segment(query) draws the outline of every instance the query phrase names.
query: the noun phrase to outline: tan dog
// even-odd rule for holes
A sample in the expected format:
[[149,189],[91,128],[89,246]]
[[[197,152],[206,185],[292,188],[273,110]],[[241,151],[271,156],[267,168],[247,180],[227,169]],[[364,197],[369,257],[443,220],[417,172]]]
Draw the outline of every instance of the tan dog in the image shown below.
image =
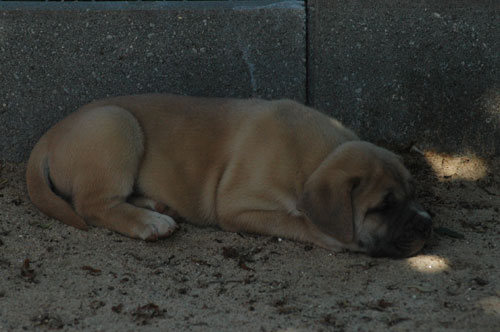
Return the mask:
[[94,102],[73,113],[49,130],[36,145],[28,162],[27,181],[29,194],[34,204],[46,214],[81,229],[87,229],[87,223],[108,228],[131,237],[152,240],[169,236],[176,228],[176,222],[169,216],[155,211],[155,207],[166,205],[191,222],[202,225],[217,224],[225,230],[253,232],[310,242],[326,248],[347,248],[375,255],[406,256],[414,254],[421,249],[431,230],[431,217],[413,201],[410,175],[395,154],[363,141],[337,121],[290,100],[275,101],[197,98],[172,95],[155,94],[112,98]]

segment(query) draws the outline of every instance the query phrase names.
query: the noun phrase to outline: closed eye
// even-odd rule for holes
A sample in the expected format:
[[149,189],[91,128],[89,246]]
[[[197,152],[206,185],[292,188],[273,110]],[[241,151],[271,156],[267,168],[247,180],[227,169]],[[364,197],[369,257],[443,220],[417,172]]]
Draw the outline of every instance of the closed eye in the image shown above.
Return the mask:
[[393,193],[389,191],[385,196],[381,203],[380,203],[376,206],[368,210],[368,213],[381,213],[386,211],[390,209],[395,205],[396,201],[396,200]]

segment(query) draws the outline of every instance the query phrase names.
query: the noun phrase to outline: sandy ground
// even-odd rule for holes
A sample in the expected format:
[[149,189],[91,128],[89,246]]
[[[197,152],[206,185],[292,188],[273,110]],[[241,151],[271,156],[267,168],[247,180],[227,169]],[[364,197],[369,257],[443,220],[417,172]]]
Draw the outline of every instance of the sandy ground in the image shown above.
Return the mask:
[[435,231],[430,242],[418,256],[407,259],[376,259],[348,252],[334,253],[302,243],[263,236],[222,232],[215,228],[200,228],[184,223],[172,238],[153,243],[129,239],[103,229],[93,228],[87,232],[76,230],[44,216],[31,205],[25,191],[24,165],[0,163],[0,331],[34,330],[141,331],[385,331],[500,331],[500,325],[500,160],[483,161],[469,157],[447,158],[428,152],[425,157],[413,150],[405,154],[406,163],[420,183],[419,194],[422,204],[434,215]]

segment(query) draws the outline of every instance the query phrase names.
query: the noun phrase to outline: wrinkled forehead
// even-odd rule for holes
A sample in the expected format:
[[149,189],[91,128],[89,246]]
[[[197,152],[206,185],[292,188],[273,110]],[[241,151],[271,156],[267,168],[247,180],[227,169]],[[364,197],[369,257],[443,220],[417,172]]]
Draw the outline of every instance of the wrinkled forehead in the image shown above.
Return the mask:
[[344,167],[348,172],[357,173],[362,183],[362,187],[372,193],[378,193],[383,196],[391,191],[397,198],[402,199],[412,194],[413,190],[412,178],[409,172],[404,165],[401,157],[389,150],[366,142],[354,142],[345,147],[351,148],[344,161],[345,163]]
[[396,199],[401,200],[405,199],[413,194],[413,187],[410,173],[408,171],[404,166],[399,159],[395,157],[390,160],[379,160],[373,163],[362,180],[362,187],[360,195],[367,197],[362,198],[370,205],[378,204],[388,193],[394,195]]
[[401,160],[398,157],[396,161],[390,162],[384,162],[383,164],[384,172],[388,182],[392,187],[391,189],[394,190],[394,194],[398,196],[405,196],[412,195],[414,189],[413,186],[413,181],[410,173],[404,166]]

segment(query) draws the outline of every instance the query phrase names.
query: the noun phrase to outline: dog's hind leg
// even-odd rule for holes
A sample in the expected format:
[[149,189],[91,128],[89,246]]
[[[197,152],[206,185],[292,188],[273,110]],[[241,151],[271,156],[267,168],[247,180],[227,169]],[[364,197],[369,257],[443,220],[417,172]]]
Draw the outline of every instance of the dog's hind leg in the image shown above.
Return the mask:
[[[59,144],[57,151],[58,156],[51,161],[51,174],[53,170],[55,186],[63,188],[70,193],[76,212],[84,218],[88,223],[113,230],[131,237],[152,240],[168,236],[176,229],[176,222],[170,217],[163,214],[130,204],[127,200],[133,191],[134,183],[142,157],[144,149],[144,140],[142,130],[134,116],[126,110],[118,107],[109,106],[88,110],[81,115],[68,130],[64,143]],[[57,176],[65,173],[69,176]],[[70,183],[64,180],[70,178]]]
[[115,199],[103,204],[98,208],[86,213],[89,219],[89,223],[110,229],[131,237],[151,241],[170,236],[174,232],[177,227],[176,222],[170,216],[146,209],[134,206],[134,205],[121,201],[121,199]]

